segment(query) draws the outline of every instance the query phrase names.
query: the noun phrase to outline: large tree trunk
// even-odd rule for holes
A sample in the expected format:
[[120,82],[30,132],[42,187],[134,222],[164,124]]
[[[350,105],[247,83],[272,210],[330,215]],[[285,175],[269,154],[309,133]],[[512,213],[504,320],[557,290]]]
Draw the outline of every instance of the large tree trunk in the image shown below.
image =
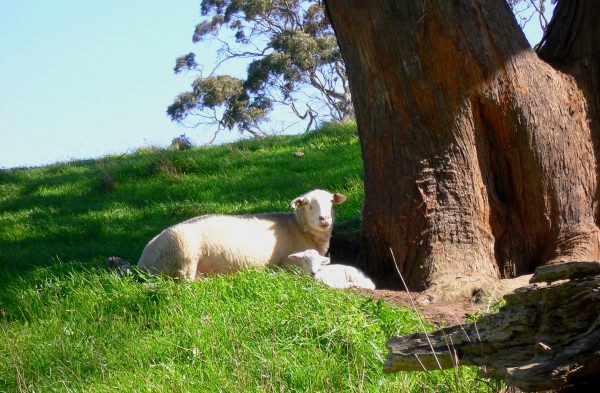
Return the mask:
[[[578,57],[564,54],[574,47],[591,56],[598,45],[599,0],[558,2],[565,15],[556,15],[552,22],[569,19],[565,25],[555,24],[557,40],[548,35],[542,48],[548,60],[558,64],[549,65],[532,50],[504,0],[326,0],[326,4],[346,65],[355,106],[364,164],[365,197],[360,266],[374,274],[395,272],[392,254],[411,289],[433,288],[451,297],[487,282],[532,272],[539,265],[564,261],[598,259],[600,251],[599,229],[596,224],[598,195],[597,182],[598,113],[589,98],[596,95],[598,83],[580,70]],[[557,66],[570,60],[569,70],[579,69],[577,75]],[[595,30],[582,39],[581,31]],[[564,32],[579,31],[565,38]],[[555,41],[565,40],[562,49]]]

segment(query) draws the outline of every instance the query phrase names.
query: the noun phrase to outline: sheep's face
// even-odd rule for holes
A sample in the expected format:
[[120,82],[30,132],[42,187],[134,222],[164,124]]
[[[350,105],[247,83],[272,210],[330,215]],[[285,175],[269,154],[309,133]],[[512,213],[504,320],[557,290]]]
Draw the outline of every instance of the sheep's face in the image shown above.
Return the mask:
[[348,198],[341,194],[332,194],[323,190],[314,190],[295,199],[291,202],[291,206],[298,212],[304,215],[306,222],[312,230],[329,231],[333,224],[334,218],[333,205],[342,203]]
[[294,263],[294,264],[298,266],[307,274],[313,276],[321,269],[323,265],[326,265],[330,263],[330,258],[320,255],[315,249],[310,249],[305,251],[292,254],[287,257]]

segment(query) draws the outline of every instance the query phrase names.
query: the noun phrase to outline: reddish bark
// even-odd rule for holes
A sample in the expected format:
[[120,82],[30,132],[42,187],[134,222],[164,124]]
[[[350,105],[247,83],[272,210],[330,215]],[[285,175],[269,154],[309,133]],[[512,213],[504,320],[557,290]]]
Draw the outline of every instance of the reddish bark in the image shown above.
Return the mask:
[[395,272],[390,249],[411,289],[453,285],[460,281],[479,283],[532,272],[538,265],[566,261],[599,259],[600,250],[598,219],[598,84],[597,71],[598,23],[598,8],[599,0],[559,2],[550,30],[540,50],[545,62],[532,50],[504,0],[384,0],[367,2],[358,0],[326,0],[327,7],[345,60],[356,112],[364,164],[365,198],[360,265],[372,273]]

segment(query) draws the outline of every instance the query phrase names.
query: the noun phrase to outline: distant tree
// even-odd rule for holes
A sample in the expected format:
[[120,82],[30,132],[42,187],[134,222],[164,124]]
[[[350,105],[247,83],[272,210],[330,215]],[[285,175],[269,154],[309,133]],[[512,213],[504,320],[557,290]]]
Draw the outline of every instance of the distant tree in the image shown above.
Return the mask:
[[[221,44],[219,51],[220,61],[208,75],[203,75],[203,69],[196,61],[196,54],[190,53],[177,57],[174,69],[176,74],[184,70],[200,71],[200,75],[192,84],[192,90],[178,95],[166,111],[173,121],[182,122],[192,117],[192,125],[217,125],[217,131],[236,128],[241,133],[247,132],[257,137],[266,132],[260,128],[261,123],[269,120],[269,114],[276,105],[286,105],[299,119],[307,122],[307,130],[311,128],[318,117],[335,121],[344,121],[355,117],[344,63],[334,34],[321,1],[279,0],[202,0],[200,13],[207,18],[197,25],[193,37],[193,42],[215,41]],[[215,74],[221,64],[227,61],[240,58],[253,59],[247,69],[246,79],[240,79],[232,76]],[[234,31],[235,42],[220,35],[227,29]]]
[[181,135],[172,139],[170,147],[172,147],[179,150],[186,150],[190,149],[194,147],[194,144],[191,139],[184,134]]

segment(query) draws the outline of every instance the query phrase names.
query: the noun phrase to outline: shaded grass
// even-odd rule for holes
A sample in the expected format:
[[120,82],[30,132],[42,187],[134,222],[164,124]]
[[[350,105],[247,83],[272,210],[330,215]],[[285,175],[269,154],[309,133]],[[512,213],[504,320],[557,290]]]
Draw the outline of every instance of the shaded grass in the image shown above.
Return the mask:
[[117,255],[135,263],[147,241],[166,227],[191,217],[209,213],[238,214],[271,211],[290,211],[289,201],[314,187],[347,194],[349,200],[335,208],[339,221],[359,217],[363,196],[362,167],[355,124],[325,125],[318,131],[291,137],[274,137],[182,151],[156,148],[141,149],[132,154],[31,168],[0,171],[0,361],[0,392],[51,391],[80,392],[129,391],[149,392],[244,391],[487,391],[487,384],[475,381],[474,370],[461,368],[442,373],[400,373],[384,377],[381,372],[387,338],[394,334],[406,334],[420,329],[413,312],[354,292],[332,290],[304,276],[275,270],[250,270],[227,276],[176,285],[170,280],[146,277],[142,283],[130,278],[121,279],[103,267],[106,256]]
[[[97,266],[99,258],[114,254],[135,262],[148,240],[169,225],[197,215],[212,213],[238,214],[271,211],[290,211],[289,200],[313,188],[322,188],[346,194],[350,200],[337,209],[338,219],[358,217],[362,201],[362,170],[358,140],[354,134],[355,126],[348,124],[341,126],[327,125],[319,131],[294,137],[275,137],[258,140],[246,140],[223,146],[197,148],[184,151],[152,148],[139,150],[132,155],[108,156],[99,160],[78,161],[44,167],[0,171],[0,280],[10,280],[13,275],[23,275],[34,266],[50,266],[58,259],[77,262],[82,265]],[[304,156],[294,156],[293,151],[304,151]],[[118,187],[106,186],[107,179]]]

